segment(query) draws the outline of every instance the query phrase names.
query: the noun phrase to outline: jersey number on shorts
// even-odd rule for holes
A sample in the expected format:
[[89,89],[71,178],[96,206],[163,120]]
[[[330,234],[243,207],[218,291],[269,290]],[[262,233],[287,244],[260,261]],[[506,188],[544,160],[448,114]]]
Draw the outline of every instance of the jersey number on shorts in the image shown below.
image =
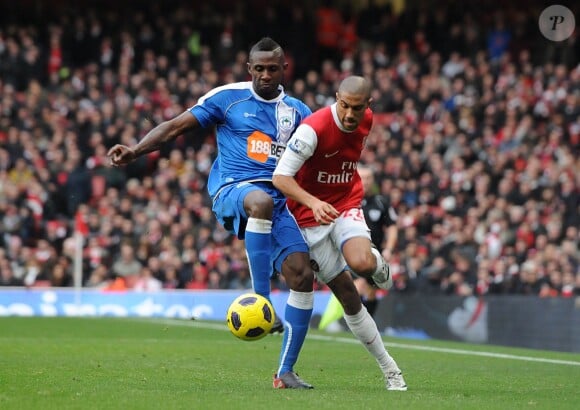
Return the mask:
[[364,214],[362,209],[350,209],[344,213],[344,217],[352,220],[359,221],[364,221]]

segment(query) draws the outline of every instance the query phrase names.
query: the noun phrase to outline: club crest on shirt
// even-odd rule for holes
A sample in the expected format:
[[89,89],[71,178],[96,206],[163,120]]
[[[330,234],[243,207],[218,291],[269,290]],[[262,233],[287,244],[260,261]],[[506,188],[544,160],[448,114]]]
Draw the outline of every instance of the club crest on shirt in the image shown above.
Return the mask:
[[294,129],[294,122],[291,116],[284,116],[279,118],[278,123],[278,141],[284,143],[288,141]]
[[291,117],[289,116],[285,116],[279,119],[279,123],[280,129],[285,131],[293,128],[293,121]]
[[294,115],[295,117],[295,109],[292,107],[287,105],[283,102],[280,102],[277,107],[276,113],[278,133],[277,138],[279,142],[285,143],[289,140],[291,135],[294,130],[295,124]]

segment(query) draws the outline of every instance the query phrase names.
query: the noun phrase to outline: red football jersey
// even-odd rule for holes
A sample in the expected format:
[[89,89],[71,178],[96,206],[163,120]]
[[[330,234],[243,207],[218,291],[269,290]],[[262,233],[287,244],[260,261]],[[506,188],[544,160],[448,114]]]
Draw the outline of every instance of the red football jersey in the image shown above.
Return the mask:
[[[302,123],[310,126],[315,132],[317,139],[317,145],[313,154],[298,171],[295,177],[299,185],[308,192],[320,199],[331,204],[341,213],[349,209],[360,207],[363,196],[363,190],[361,180],[357,170],[357,166],[366,139],[372,126],[373,114],[371,110],[367,109],[362,120],[357,129],[351,132],[340,130],[330,106],[317,111],[305,119]],[[288,198],[288,205],[300,227],[307,227],[320,225],[315,221],[312,211],[307,207]]]

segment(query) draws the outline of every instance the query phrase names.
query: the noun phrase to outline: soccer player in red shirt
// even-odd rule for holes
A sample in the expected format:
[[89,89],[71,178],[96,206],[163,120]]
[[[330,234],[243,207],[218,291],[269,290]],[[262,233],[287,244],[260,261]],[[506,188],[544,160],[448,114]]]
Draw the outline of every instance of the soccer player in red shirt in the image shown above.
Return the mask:
[[310,248],[311,263],[318,278],[328,285],[345,310],[345,321],[352,332],[375,358],[384,375],[387,390],[408,390],[401,371],[395,361],[386,350],[375,322],[362,303],[349,271],[350,270],[363,277],[372,278],[377,286],[388,290],[392,285],[389,267],[377,249],[372,246],[370,234],[361,207],[363,189],[357,167],[366,138],[371,130],[373,114],[369,106],[371,102],[370,85],[364,77],[350,76],[342,81],[336,94],[337,102],[314,113],[305,119],[292,136],[274,172],[273,183],[288,199],[288,206],[295,217]]

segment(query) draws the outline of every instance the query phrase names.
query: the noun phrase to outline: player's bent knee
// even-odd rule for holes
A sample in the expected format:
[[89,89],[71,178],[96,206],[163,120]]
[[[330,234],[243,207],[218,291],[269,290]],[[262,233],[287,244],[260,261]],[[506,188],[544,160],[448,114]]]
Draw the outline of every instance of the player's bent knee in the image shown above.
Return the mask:
[[296,277],[294,283],[293,281],[293,286],[290,286],[291,289],[296,291],[303,292],[309,292],[313,291],[313,287],[314,277],[312,273],[308,274],[304,274]]
[[284,275],[287,283],[290,289],[297,291],[304,292],[309,292],[313,290],[314,275],[308,266],[305,270],[293,270]]
[[307,254],[295,253],[290,255],[283,264],[282,269],[282,273],[290,289],[303,292],[308,292],[313,290],[314,275],[310,266],[308,256]]
[[361,257],[354,258],[354,260],[347,262],[351,270],[355,272],[358,276],[359,275],[368,277],[374,273],[376,269],[376,260],[371,253],[370,257],[366,257],[366,255],[362,255]]
[[249,217],[251,217],[271,220],[272,216],[274,203],[272,197],[263,191],[256,190],[251,192],[245,197],[244,202],[244,207]]

